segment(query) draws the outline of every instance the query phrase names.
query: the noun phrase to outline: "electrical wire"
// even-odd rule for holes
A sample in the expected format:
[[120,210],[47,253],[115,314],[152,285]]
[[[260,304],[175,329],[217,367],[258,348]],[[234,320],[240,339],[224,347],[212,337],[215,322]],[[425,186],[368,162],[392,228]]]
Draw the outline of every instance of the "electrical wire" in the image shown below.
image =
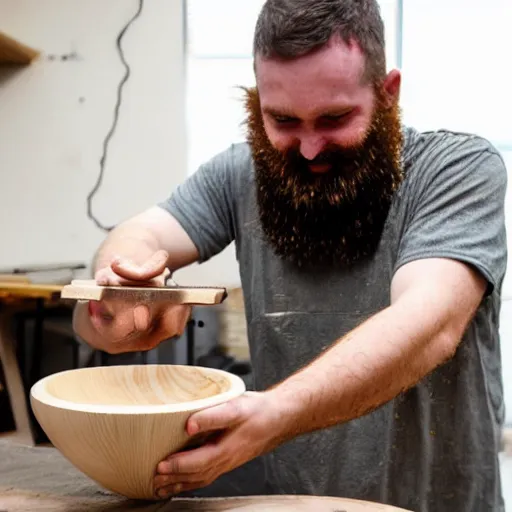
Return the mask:
[[99,228],[104,231],[110,231],[116,226],[106,226],[95,217],[92,207],[92,201],[102,184],[104,176],[109,143],[116,129],[119,117],[119,113],[122,101],[122,90],[130,75],[130,68],[124,56],[121,44],[123,38],[126,32],[131,25],[141,14],[144,0],[139,0],[138,8],[136,12],[123,28],[117,37],[116,42],[117,47],[120,58],[125,68],[125,73],[117,89],[117,98],[114,112],[112,125],[103,143],[103,150],[100,162],[100,171],[96,182],[93,188],[87,197],[87,215],[95,224]]

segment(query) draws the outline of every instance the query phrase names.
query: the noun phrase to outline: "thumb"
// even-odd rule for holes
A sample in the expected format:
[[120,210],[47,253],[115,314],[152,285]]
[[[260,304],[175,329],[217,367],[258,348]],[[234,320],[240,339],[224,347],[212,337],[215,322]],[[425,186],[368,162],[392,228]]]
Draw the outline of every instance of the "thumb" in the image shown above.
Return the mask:
[[147,261],[140,266],[129,260],[121,259],[117,259],[112,262],[112,270],[125,279],[137,281],[148,281],[161,275],[165,271],[168,258],[168,253],[161,249],[151,256]]

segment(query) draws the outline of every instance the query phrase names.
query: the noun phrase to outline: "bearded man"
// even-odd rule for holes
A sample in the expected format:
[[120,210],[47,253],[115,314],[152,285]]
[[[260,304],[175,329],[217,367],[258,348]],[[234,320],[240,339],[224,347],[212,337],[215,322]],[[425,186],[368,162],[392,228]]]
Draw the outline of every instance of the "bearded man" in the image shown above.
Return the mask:
[[[507,257],[504,211],[506,169],[496,149],[481,137],[444,130],[422,133],[401,123],[399,106],[400,72],[386,72],[383,25],[376,0],[267,0],[260,13],[254,37],[255,88],[246,90],[247,142],[233,145],[207,162],[164,201],[113,229],[97,252],[94,271],[98,283],[120,284],[136,280],[161,282],[165,271],[208,260],[234,241],[239,263],[256,391],[191,416],[186,428],[190,434],[217,433],[207,444],[170,457],[158,464],[154,493],[161,498],[206,486],[225,474],[260,456],[265,463],[265,477],[279,493],[339,496],[382,502],[418,512],[503,512],[498,456],[504,411],[499,340],[500,295]],[[77,305],[74,324],[77,333],[91,345],[111,353],[150,349],[183,330],[191,310],[187,307],[106,301]]]

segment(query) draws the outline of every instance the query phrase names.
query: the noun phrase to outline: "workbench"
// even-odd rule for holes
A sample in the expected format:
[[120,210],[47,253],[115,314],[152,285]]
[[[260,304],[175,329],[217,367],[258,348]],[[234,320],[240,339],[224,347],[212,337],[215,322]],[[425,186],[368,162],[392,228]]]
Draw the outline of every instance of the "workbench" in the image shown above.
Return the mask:
[[[21,276],[0,276],[0,362],[2,366],[15,423],[16,429],[15,433],[17,440],[34,446],[35,440],[28,399],[30,390],[26,388],[20,369],[16,352],[16,341],[13,330],[13,320],[16,315],[28,311],[32,311],[36,314],[40,313],[40,319],[45,308],[60,303],[60,292],[63,285],[53,284],[35,284],[29,282]],[[38,322],[39,329],[35,331],[42,330],[42,323]],[[36,352],[35,358],[40,357]]]
[[72,466],[55,448],[38,446],[34,448],[0,440],[0,511],[17,512],[37,511],[42,512],[123,512],[128,510],[146,512],[182,512],[186,511],[201,512],[205,511],[256,512],[347,512],[394,512],[396,509],[382,505],[369,506],[341,498],[263,495],[243,496],[243,490],[237,484],[235,479],[221,487],[226,496],[193,497],[187,496],[159,502],[149,502],[129,500],[104,490]]

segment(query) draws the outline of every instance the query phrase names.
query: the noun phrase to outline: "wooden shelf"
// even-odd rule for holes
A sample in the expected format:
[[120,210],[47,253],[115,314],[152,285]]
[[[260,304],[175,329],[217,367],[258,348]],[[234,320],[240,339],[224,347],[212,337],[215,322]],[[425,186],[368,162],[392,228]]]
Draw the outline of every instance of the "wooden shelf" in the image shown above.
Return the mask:
[[0,66],[5,65],[29,65],[40,53],[40,52],[25,45],[0,31]]

